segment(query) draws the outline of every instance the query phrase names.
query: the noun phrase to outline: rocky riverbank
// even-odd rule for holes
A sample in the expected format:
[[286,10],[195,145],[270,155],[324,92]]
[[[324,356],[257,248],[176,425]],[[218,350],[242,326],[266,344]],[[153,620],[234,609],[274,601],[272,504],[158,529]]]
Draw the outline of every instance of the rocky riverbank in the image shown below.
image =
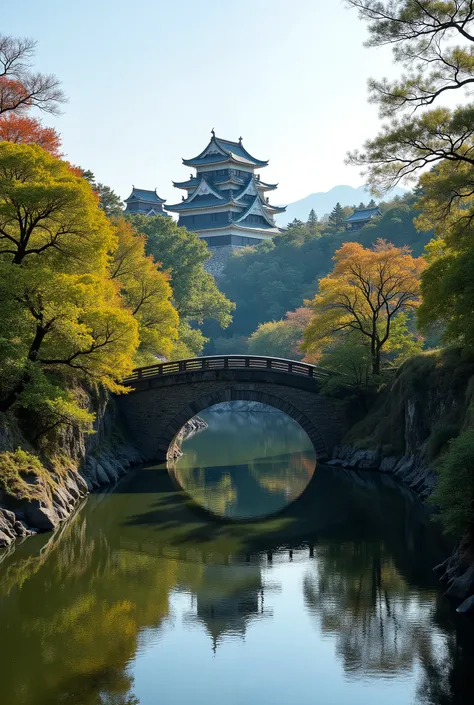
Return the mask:
[[177,436],[168,453],[168,459],[175,460],[182,456],[181,443],[187,438],[189,438],[199,432],[208,427],[208,425],[200,416],[195,416],[185,424]]
[[[354,470],[368,470],[391,474],[424,499],[428,499],[437,483],[438,475],[435,468],[438,461],[449,449],[449,441],[471,425],[474,363],[463,360],[459,351],[453,349],[441,353],[428,353],[412,359],[402,367],[391,384],[382,391],[362,419],[351,428],[342,445],[334,448],[331,464]],[[446,595],[459,603],[457,611],[463,613],[474,613],[474,544],[472,539],[463,538],[451,556],[436,568],[442,582],[447,584]]]
[[96,414],[93,433],[85,433],[69,427],[64,428],[55,439],[54,455],[40,454],[25,438],[13,416],[2,418],[0,433],[0,456],[3,475],[7,478],[0,487],[0,548],[8,546],[17,538],[22,538],[38,532],[54,530],[73,513],[77,505],[88,493],[115,482],[127,472],[130,467],[142,463],[143,459],[131,442],[127,439],[118,417],[113,399],[105,395],[90,401]]
[[[427,499],[431,493],[437,481],[437,476],[434,470],[427,465],[422,457],[415,455],[391,456],[383,458],[377,450],[361,450],[349,445],[335,447],[332,460],[327,464],[344,467],[343,469],[376,471],[393,475],[423,499]],[[464,537],[453,553],[445,561],[434,568],[440,577],[440,581],[448,585],[445,595],[458,604],[456,612],[463,614],[474,614],[474,555],[472,543]]]

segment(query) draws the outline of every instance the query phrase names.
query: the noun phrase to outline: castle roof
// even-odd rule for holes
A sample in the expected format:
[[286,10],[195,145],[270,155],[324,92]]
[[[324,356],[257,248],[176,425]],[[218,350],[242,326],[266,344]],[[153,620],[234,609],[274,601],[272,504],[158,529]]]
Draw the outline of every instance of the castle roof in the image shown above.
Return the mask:
[[157,203],[162,204],[166,202],[166,199],[162,199],[157,195],[156,189],[152,191],[153,190],[138,189],[133,186],[132,188],[132,192],[129,197],[125,199],[125,203],[129,203],[131,201],[140,201],[145,202],[149,204]]
[[174,187],[184,189],[195,187],[199,185],[200,181],[200,179],[196,177],[192,177],[186,181],[180,182],[176,182],[174,181],[172,182]]
[[355,209],[354,213],[342,222],[349,223],[370,220],[372,217],[381,215],[381,210],[377,207],[372,208]]
[[268,160],[260,160],[255,158],[244,148],[241,138],[236,142],[216,137],[214,131],[212,131],[212,136],[210,141],[206,147],[200,154],[193,158],[189,159],[183,159],[183,164],[190,166],[200,166],[231,161],[255,167],[263,167],[268,164]]

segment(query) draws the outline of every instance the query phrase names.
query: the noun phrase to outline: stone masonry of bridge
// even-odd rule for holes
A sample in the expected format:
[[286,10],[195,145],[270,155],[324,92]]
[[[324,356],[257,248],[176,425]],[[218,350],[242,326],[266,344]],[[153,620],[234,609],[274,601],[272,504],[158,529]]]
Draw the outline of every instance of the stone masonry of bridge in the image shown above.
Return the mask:
[[323,460],[330,457],[334,446],[340,443],[346,430],[345,403],[320,395],[320,381],[270,370],[214,369],[174,374],[133,381],[131,393],[117,397],[118,407],[133,442],[148,461],[164,462],[177,435],[185,423],[192,417],[210,406],[224,401],[243,400],[260,402],[278,408],[296,420],[305,430],[313,443],[318,459]]

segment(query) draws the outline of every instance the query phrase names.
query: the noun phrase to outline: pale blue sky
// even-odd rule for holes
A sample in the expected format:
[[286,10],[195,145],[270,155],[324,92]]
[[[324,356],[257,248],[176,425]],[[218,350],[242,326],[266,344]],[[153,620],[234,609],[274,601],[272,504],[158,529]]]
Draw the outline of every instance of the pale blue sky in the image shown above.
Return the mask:
[[369,76],[393,73],[389,50],[364,49],[365,26],[341,0],[184,0],[175,2],[160,0],[40,0],[2,0],[1,33],[35,37],[39,42],[36,61],[37,70],[57,73],[70,100],[57,120],[45,115],[45,123],[54,124],[63,136],[64,150],[71,162],[93,170],[99,180],[112,186],[123,198],[128,197],[132,183],[141,188],[154,188],[171,203],[181,200],[181,192],[173,188],[171,181],[185,179],[191,170],[181,165],[181,157],[193,157],[206,146],[213,126],[218,136],[236,140],[242,134],[246,148],[259,159],[270,159],[270,165],[261,172],[263,179],[281,184],[273,199],[283,204],[342,183],[357,185],[362,182],[357,169],[344,165],[344,154],[378,131],[379,121],[375,107],[367,103],[366,81]]

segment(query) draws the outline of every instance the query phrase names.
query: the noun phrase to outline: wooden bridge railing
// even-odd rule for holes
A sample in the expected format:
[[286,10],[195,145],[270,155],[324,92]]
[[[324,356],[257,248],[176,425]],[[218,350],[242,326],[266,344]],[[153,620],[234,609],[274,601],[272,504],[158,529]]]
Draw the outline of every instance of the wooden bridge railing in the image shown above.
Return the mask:
[[137,381],[170,374],[176,374],[199,370],[228,369],[268,369],[279,372],[289,373],[301,376],[320,379],[326,379],[334,373],[323,368],[298,361],[260,356],[230,355],[228,356],[212,356],[165,362],[135,369],[131,375],[122,382],[126,384],[131,384]]

